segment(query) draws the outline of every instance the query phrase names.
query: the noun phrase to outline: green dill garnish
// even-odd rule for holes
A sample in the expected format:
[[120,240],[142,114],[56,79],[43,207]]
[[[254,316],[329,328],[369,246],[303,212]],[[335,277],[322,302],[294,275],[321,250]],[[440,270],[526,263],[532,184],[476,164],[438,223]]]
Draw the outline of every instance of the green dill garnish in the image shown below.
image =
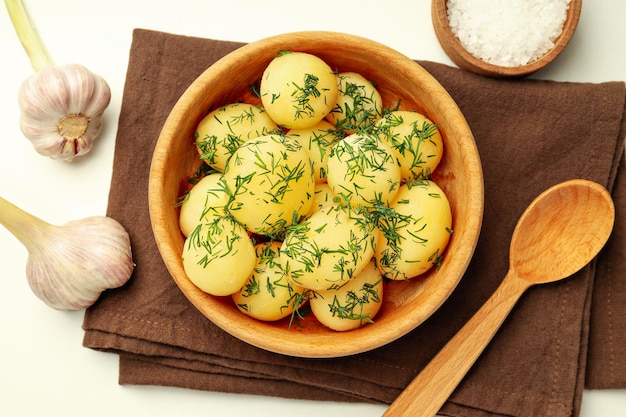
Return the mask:
[[234,244],[243,237],[235,227],[230,230],[226,230],[226,226],[230,223],[232,225],[236,224],[234,220],[227,216],[213,218],[208,222],[200,224],[188,235],[186,242],[188,249],[193,250],[202,255],[198,261],[198,264],[205,268],[215,259],[222,258],[234,254]]
[[321,92],[317,87],[319,80],[318,76],[306,73],[304,76],[303,84],[299,85],[294,82],[292,84],[294,88],[292,95],[293,99],[292,101],[295,112],[295,119],[307,117],[312,117],[315,113],[315,109],[310,102],[312,98],[317,98],[321,96]]
[[[356,268],[364,253],[373,252],[375,241],[373,232],[375,227],[366,216],[356,213],[352,208],[339,206],[330,206],[318,212],[313,217],[287,227],[287,233],[281,249],[283,255],[285,272],[296,284],[307,287],[307,280],[313,279],[317,281],[318,286],[324,289],[338,288],[342,286],[356,274]],[[337,237],[332,241],[323,236],[327,233],[332,233],[339,224],[343,225],[348,224],[352,225],[344,237]],[[324,270],[326,274],[320,274],[320,268]]]
[[[381,116],[381,111],[376,107],[380,104],[374,97],[375,89],[368,90],[367,86],[359,83],[349,81],[350,76],[339,74],[339,92],[341,96],[345,97],[344,101],[339,101],[332,110],[331,114],[336,120],[335,126],[339,129],[348,132],[366,132],[372,129],[376,120]],[[374,83],[370,82],[373,88]]]
[[345,299],[341,300],[334,294],[332,301],[328,304],[329,310],[333,317],[337,317],[342,319],[359,321],[361,326],[367,323],[374,323],[369,313],[364,313],[365,306],[371,303],[381,303],[381,298],[376,288],[380,281],[373,283],[365,283],[358,291],[347,291]]
[[[415,179],[429,179],[431,174],[430,169],[427,165],[429,159],[435,156],[431,154],[425,154],[423,150],[423,145],[426,141],[437,146],[433,138],[439,131],[437,125],[424,120],[420,123],[417,121],[406,121],[403,116],[402,112],[386,112],[381,120],[373,131],[373,133],[383,140],[388,143],[403,157],[408,159],[407,164],[410,168],[409,170]],[[409,124],[408,129],[404,128],[407,123]],[[407,129],[409,133],[404,133]]]
[[379,171],[385,171],[388,169],[387,165],[394,157],[379,146],[379,142],[377,138],[369,135],[352,136],[357,139],[354,144],[349,141],[345,140],[338,142],[333,149],[332,153],[347,166],[347,170],[346,177],[351,181],[358,177],[372,177],[374,172]]
[[253,83],[248,86],[249,91],[254,97],[261,98],[260,86],[261,84],[261,79],[258,79]]

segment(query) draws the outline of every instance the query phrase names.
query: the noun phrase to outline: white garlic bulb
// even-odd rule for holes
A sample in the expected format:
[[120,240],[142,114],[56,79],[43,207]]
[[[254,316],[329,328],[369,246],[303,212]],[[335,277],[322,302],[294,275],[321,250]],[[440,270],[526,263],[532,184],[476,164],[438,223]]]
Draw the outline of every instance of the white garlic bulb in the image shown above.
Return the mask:
[[129,280],[134,268],[129,235],[121,224],[112,218],[104,216],[95,216],[73,221],[61,226],[52,225],[20,209],[0,197],[0,222],[24,244],[29,254],[26,269],[27,280],[34,294],[52,308],[60,310],[80,310],[93,304],[105,290],[122,286]]
[[93,73],[82,65],[74,64],[55,66],[37,32],[21,0],[5,0],[6,7],[19,39],[29,57],[35,73],[24,81],[18,93],[18,100],[21,111],[21,129],[24,135],[32,141],[34,147],[39,153],[57,159],[69,162],[76,156],[86,154],[92,147],[93,141],[100,133],[102,126],[102,114],[110,102],[111,94],[110,88],[103,78]]
[[21,110],[20,125],[22,132],[32,143],[37,152],[55,159],[69,162],[76,156],[85,154],[91,150],[94,140],[100,133],[102,126],[102,114],[110,102],[111,94],[110,88],[103,78],[79,64],[62,65],[46,67],[28,77],[21,85],[18,95],[18,102]]

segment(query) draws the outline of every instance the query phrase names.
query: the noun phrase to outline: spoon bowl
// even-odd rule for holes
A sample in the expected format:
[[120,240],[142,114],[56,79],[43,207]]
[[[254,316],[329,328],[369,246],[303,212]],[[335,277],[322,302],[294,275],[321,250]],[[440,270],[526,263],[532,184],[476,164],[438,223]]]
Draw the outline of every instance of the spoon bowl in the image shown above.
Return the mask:
[[518,222],[512,238],[510,252],[510,263],[519,278],[525,279],[534,284],[552,282],[572,275],[591,261],[608,238],[613,227],[614,217],[613,203],[610,196],[603,187],[596,183],[583,180],[571,180],[557,185],[545,191],[533,201]]
[[519,219],[513,234],[510,247],[510,269],[495,292],[477,312],[416,377],[389,407],[384,416],[393,417],[418,415],[422,417],[434,416],[452,393],[491,340],[525,290],[533,285],[552,282],[569,277],[589,263],[604,246],[612,231],[615,217],[615,208],[610,195],[604,187],[592,181],[577,179],[557,184],[542,193],[532,202]]

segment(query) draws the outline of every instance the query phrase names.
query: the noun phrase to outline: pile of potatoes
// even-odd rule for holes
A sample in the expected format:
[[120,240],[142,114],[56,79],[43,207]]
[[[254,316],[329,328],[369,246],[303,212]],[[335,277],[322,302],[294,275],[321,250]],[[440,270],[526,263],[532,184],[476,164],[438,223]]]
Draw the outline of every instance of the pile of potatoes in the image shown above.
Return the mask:
[[440,263],[452,231],[452,217],[449,203],[443,191],[430,177],[443,156],[443,142],[437,126],[424,115],[417,112],[385,109],[375,84],[358,73],[333,71],[319,56],[301,52],[282,52],[270,62],[261,77],[258,93],[261,103],[232,103],[211,111],[197,125],[195,142],[200,158],[213,170],[194,185],[181,203],[180,228],[186,239],[182,255],[183,265],[190,280],[200,289],[215,296],[230,296],[240,311],[260,320],[272,321],[299,316],[305,303],[322,324],[334,330],[350,330],[372,322],[381,307],[385,282],[417,277]]

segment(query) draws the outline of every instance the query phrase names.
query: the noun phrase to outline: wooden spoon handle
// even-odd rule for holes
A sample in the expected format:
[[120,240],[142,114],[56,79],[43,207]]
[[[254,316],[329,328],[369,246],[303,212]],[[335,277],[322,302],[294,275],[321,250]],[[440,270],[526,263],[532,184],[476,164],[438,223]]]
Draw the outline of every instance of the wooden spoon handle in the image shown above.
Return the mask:
[[435,416],[481,354],[493,337],[513,307],[530,284],[519,278],[510,271],[493,294],[477,312],[400,394],[383,415],[384,417],[415,416],[424,417]]

